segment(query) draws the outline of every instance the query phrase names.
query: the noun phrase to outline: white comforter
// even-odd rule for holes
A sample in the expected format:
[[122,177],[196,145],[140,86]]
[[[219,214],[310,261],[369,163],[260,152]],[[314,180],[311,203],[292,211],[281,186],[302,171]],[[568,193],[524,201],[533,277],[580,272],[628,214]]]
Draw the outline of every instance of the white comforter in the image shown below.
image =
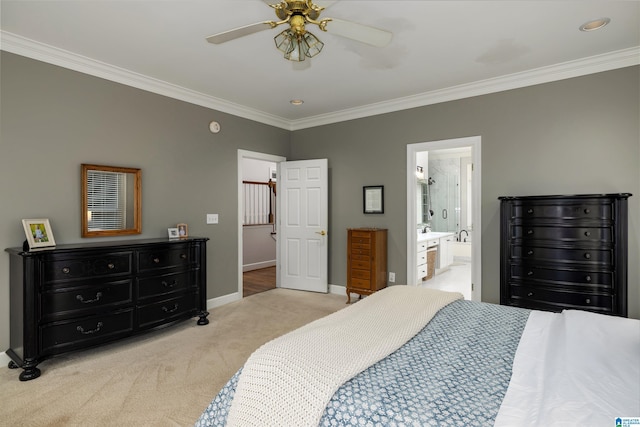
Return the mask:
[[617,417],[640,417],[640,320],[622,318],[572,310],[560,313],[532,312],[526,326],[515,356],[511,381],[494,425],[500,427],[522,426],[614,426]]

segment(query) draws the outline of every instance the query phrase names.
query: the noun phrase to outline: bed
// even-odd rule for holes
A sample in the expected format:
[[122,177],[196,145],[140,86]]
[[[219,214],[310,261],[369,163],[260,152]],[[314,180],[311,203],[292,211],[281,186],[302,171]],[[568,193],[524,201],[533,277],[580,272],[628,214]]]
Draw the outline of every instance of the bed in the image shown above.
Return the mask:
[[640,321],[574,310],[552,313],[463,300],[460,294],[403,286],[387,288],[341,310],[273,340],[256,351],[215,397],[196,422],[195,426],[488,426],[617,425],[614,420],[640,416]]

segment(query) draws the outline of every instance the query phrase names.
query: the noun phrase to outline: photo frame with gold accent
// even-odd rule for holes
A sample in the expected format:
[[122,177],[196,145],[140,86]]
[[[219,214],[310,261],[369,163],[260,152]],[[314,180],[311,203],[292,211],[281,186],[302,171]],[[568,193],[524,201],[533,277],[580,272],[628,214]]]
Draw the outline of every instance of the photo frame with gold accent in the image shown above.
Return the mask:
[[185,223],[180,223],[176,226],[178,230],[178,232],[179,238],[183,239],[188,237],[188,225]]
[[56,245],[49,219],[22,219],[22,222],[26,237],[29,249],[40,248],[53,247]]

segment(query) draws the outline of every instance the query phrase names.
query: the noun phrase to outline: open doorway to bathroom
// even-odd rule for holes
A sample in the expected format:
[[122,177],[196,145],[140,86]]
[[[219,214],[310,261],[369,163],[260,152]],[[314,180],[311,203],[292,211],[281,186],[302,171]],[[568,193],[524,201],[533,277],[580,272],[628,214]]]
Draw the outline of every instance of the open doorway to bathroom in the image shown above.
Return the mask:
[[407,251],[408,255],[407,272],[409,284],[444,290],[461,292],[465,298],[479,301],[481,297],[480,234],[480,137],[473,137],[408,145],[407,158],[407,225]]

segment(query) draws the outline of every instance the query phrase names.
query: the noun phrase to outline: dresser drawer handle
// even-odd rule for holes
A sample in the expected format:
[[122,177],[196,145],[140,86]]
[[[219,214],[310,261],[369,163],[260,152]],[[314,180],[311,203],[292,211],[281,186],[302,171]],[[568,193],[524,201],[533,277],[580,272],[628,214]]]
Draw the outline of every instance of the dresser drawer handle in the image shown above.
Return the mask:
[[115,268],[115,264],[114,263],[110,263],[106,266],[110,269],[114,269]]
[[95,329],[86,331],[80,326],[77,327],[77,331],[85,335],[92,334],[98,332],[102,328],[103,324],[102,322],[98,322]]
[[70,272],[70,268],[68,267],[64,267],[63,269],[62,267],[62,272],[65,274],[69,274]]
[[183,259],[187,259],[187,255],[183,253],[183,254],[180,255],[180,258]]
[[585,214],[589,214],[591,212],[590,209],[586,208],[585,207],[584,212]]
[[591,259],[591,254],[589,253],[585,253],[584,256],[585,259]]
[[172,313],[178,310],[178,303],[174,304],[173,308],[168,308],[164,306],[162,306],[162,310],[166,313]]
[[83,296],[79,294],[77,296],[76,294],[76,299],[82,303],[85,304],[97,302],[101,299],[103,295],[102,292],[97,292],[95,298],[93,299],[88,300],[84,300]]
[[534,295],[534,293],[532,292],[530,292],[526,295],[529,297],[535,296]]
[[530,256],[534,254],[534,251],[532,250],[528,250],[527,252],[527,256],[528,255]]
[[592,279],[590,275],[588,275],[585,277],[585,281],[587,282],[591,282]]
[[590,231],[585,231],[584,235],[587,237],[591,236],[591,235]]
[[156,258],[153,259],[153,262],[157,264],[160,263],[160,259],[156,257]]
[[527,235],[533,235],[534,231],[532,229],[528,229],[530,230],[527,230]]
[[528,271],[527,274],[529,276],[533,276],[534,274],[534,272],[532,271]]
[[171,283],[164,281],[162,281],[162,285],[166,288],[172,288],[179,283],[175,280]]
[[591,302],[591,301],[588,297],[585,301],[586,304],[590,304]]
[[533,214],[534,213],[534,209],[530,208],[527,210],[528,215],[529,214]]

